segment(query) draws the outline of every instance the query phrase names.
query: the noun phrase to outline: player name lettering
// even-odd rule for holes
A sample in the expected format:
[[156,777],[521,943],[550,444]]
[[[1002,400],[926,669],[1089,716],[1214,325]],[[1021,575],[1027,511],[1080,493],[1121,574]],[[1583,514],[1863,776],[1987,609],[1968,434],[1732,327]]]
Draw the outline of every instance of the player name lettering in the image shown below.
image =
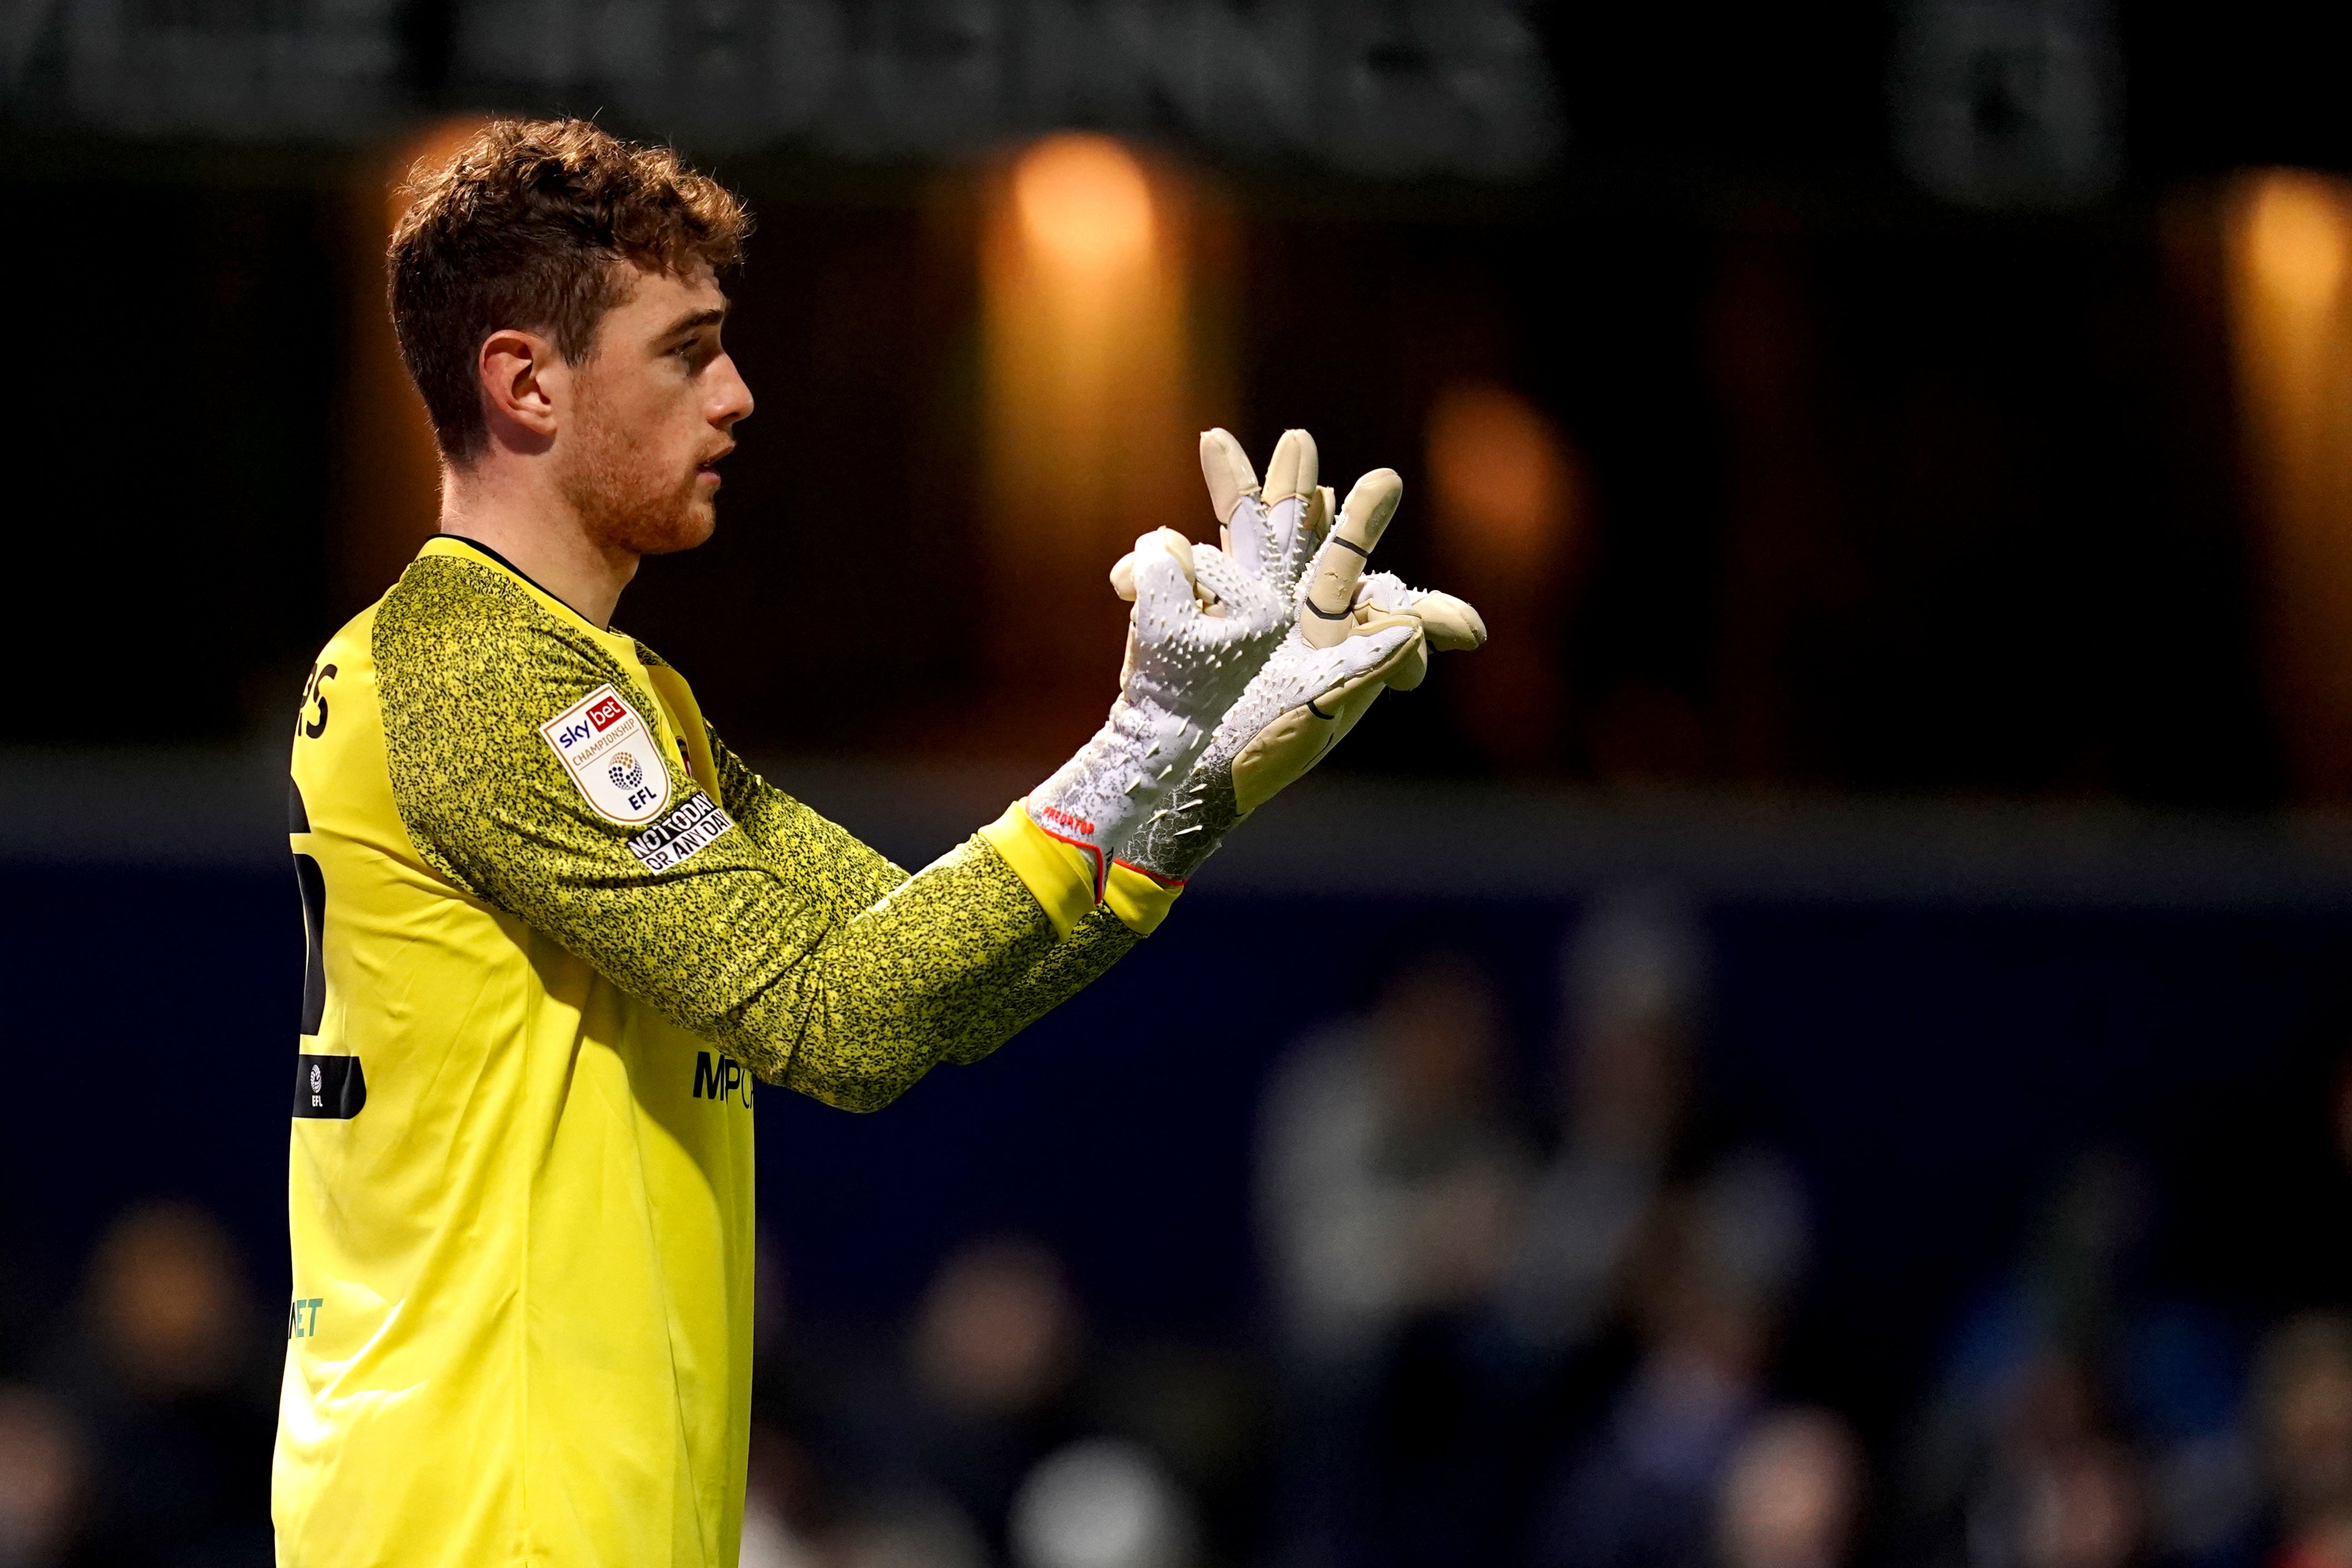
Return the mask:
[[731,819],[709,795],[697,795],[658,823],[634,836],[627,844],[631,851],[649,871],[661,872],[677,867],[735,827]]

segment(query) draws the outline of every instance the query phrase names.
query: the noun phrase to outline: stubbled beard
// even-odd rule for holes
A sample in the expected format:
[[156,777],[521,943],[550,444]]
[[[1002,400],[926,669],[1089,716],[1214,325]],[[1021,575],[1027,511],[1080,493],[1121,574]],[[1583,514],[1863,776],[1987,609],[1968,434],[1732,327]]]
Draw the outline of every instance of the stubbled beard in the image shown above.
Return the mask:
[[600,546],[646,556],[691,549],[708,540],[713,522],[698,503],[696,469],[676,479],[633,445],[615,421],[592,417],[564,480],[564,491],[589,537]]

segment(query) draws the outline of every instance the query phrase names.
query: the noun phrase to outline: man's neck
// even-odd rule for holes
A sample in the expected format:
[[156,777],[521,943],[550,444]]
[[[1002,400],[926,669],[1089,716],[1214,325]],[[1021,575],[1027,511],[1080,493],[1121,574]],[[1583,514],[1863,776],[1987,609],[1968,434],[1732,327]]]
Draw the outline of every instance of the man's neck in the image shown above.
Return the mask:
[[634,577],[640,559],[635,552],[613,550],[592,540],[572,505],[539,484],[517,481],[515,476],[444,468],[439,531],[468,538],[490,548],[541,586],[598,627],[607,627],[622,591]]

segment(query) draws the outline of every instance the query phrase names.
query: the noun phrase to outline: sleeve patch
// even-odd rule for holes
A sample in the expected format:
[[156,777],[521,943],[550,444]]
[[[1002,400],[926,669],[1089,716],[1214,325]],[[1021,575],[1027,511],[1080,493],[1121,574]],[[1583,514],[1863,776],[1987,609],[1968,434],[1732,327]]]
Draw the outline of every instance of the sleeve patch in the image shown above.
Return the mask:
[[711,795],[698,793],[662,821],[632,837],[627,848],[649,871],[661,872],[678,866],[733,829],[736,824]]
[[656,734],[609,682],[562,714],[541,726],[541,731],[595,813],[624,826],[646,822],[656,816],[670,798],[670,779]]

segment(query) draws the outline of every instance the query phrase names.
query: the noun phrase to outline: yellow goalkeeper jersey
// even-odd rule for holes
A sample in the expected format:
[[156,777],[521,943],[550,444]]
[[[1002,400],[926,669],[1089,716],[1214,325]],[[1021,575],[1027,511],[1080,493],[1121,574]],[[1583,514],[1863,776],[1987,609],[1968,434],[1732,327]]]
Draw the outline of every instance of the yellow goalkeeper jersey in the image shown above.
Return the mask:
[[679,676],[635,641],[589,623],[484,547],[443,535],[324,648],[306,687],[293,746],[290,828],[309,940],[288,1178],[293,1287],[272,1492],[281,1565],[735,1565],[747,1448],[753,1247],[752,1076],[861,1110],[883,1104],[940,1061],[972,1062],[1106,969],[1165,913],[1171,892],[1129,875],[1097,906],[1088,867],[1015,810],[912,877],[751,773],[717,740]]

